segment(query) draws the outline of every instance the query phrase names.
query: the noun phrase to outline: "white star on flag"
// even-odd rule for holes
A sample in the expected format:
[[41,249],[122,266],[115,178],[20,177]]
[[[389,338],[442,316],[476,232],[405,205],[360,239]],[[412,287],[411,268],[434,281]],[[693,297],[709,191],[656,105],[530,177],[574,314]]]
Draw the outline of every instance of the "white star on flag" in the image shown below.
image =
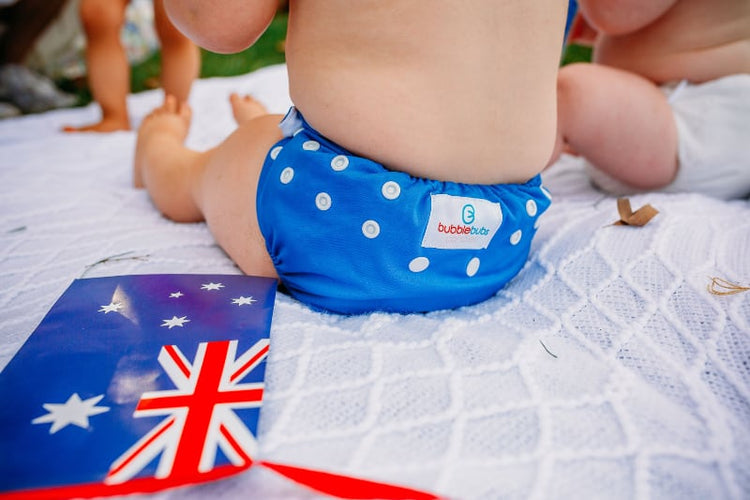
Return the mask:
[[49,432],[53,434],[70,424],[86,429],[89,427],[89,422],[88,417],[109,411],[110,407],[97,407],[96,405],[104,396],[103,394],[82,401],[77,393],[73,393],[64,404],[45,403],[43,406],[49,413],[32,420],[32,424],[52,423]]
[[170,293],[169,298],[179,298],[184,295],[181,291],[176,291],[178,292],[174,292]]
[[106,314],[110,312],[118,312],[123,306],[124,305],[118,302],[111,302],[110,304],[101,306],[101,308],[97,311],[99,312],[103,312]]
[[249,297],[240,296],[239,298],[233,298],[232,300],[232,304],[236,304],[240,306],[245,305],[251,305],[256,302],[258,301],[252,297],[253,296]]
[[219,290],[225,286],[221,283],[214,283],[212,282],[207,284],[203,284],[201,287],[202,290]]
[[177,326],[181,327],[185,325],[183,324],[191,321],[185,316],[179,317],[174,316],[170,319],[162,320],[165,322],[160,326],[167,327],[171,330],[173,327]]

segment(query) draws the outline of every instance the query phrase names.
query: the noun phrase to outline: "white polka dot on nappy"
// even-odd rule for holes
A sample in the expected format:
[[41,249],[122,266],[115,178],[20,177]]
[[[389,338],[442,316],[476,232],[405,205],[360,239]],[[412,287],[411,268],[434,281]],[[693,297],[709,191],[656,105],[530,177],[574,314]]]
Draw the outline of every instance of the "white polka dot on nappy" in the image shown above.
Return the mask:
[[302,132],[304,129],[305,128],[301,128],[297,129],[295,132],[294,131],[292,135],[295,136]]
[[312,140],[308,140],[303,143],[302,147],[304,150],[311,151],[316,151],[320,148],[320,144],[316,141]]
[[522,231],[519,229],[512,234],[510,238],[510,243],[513,245],[517,245],[520,241],[522,237]]
[[389,200],[393,200],[397,199],[400,195],[401,189],[399,184],[394,181],[388,181],[383,184],[381,190],[382,194],[385,198]]
[[276,160],[276,159],[283,148],[282,146],[277,146],[273,148],[270,153],[270,156],[272,160]]
[[467,276],[472,277],[476,274],[479,268],[480,264],[480,259],[476,257],[473,257],[469,262],[466,268],[466,272]]
[[429,266],[430,262],[428,258],[424,257],[417,257],[410,261],[408,266],[410,271],[417,273],[424,271]]
[[349,160],[346,156],[342,155],[338,155],[332,159],[331,164],[331,168],[335,171],[342,171],[347,168],[349,164]]
[[528,200],[526,203],[526,209],[527,213],[530,217],[534,217],[537,213],[537,205],[535,201],[533,200]]
[[540,187],[540,189],[545,196],[549,199],[553,198],[552,197],[550,192],[544,187]]
[[363,223],[362,227],[362,231],[364,235],[368,238],[372,239],[377,237],[380,233],[380,226],[376,221],[372,220],[368,220]]
[[280,182],[283,184],[289,184],[292,180],[294,176],[295,173],[293,168],[291,167],[287,167],[282,170],[282,171],[280,175]]
[[328,210],[331,206],[332,201],[330,195],[324,192],[322,192],[317,194],[315,201],[316,206],[319,210],[324,211]]

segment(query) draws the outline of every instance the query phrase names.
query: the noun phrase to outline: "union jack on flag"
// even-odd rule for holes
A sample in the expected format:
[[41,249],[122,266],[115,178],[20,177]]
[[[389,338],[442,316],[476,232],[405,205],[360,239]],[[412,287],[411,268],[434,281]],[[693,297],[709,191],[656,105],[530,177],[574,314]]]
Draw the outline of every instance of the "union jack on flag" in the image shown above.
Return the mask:
[[158,360],[177,389],[143,393],[133,416],[140,417],[167,415],[163,420],[114,462],[104,481],[109,484],[118,484],[131,479],[155,458],[161,456],[155,475],[156,478],[178,477],[211,471],[215,466],[217,450],[221,449],[234,466],[246,468],[251,465],[256,449],[255,438],[233,410],[240,408],[260,408],[263,391],[263,383],[241,384],[237,382],[264,360],[268,351],[268,340],[264,339],[259,341],[241,357],[235,359],[237,341],[218,341],[200,344],[194,363],[188,362],[178,348],[172,345],[162,347]]
[[88,497],[152,491],[207,481],[243,471],[252,465],[256,450],[255,434],[263,393],[263,382],[276,280],[236,275],[144,275],[76,280],[61,297],[0,375],[0,399],[14,404],[0,404],[0,498]]

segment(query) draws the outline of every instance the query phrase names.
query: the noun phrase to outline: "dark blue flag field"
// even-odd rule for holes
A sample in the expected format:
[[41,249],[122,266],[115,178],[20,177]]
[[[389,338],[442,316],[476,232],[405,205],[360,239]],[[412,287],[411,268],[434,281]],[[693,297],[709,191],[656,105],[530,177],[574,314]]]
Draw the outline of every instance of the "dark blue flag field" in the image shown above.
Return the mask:
[[276,280],[238,275],[137,275],[75,280],[0,375],[0,494],[0,498],[89,497],[152,491],[224,477],[250,468],[256,447],[255,435],[263,392],[263,382],[276,284]]

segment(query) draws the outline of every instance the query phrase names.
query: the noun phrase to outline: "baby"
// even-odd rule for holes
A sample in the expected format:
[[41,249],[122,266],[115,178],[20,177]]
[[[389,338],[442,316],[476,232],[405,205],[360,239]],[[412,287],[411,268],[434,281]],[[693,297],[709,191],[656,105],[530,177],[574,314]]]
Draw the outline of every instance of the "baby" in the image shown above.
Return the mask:
[[750,0],[578,0],[585,32],[593,32],[593,64],[577,64],[564,67],[559,74],[559,130],[561,135],[556,156],[564,147],[586,158],[594,184],[617,195],[650,190],[699,192],[721,198],[746,197],[750,192]]
[[[539,217],[549,206],[549,194],[541,185],[539,174],[549,160],[556,139],[556,80],[567,6],[567,0],[440,2],[428,0],[327,0],[323,2],[290,1],[286,48],[290,90],[294,106],[285,117],[266,114],[257,101],[231,97],[239,128],[218,147],[202,153],[184,147],[191,109],[170,97],[144,121],[139,131],[135,162],[135,183],[147,188],[157,208],[174,221],[205,221],[219,244],[247,274],[278,277],[291,294],[315,308],[342,313],[377,311],[415,312],[462,306],[490,298],[524,266]],[[235,52],[252,44],[266,28],[275,12],[278,0],[164,1],[174,24],[199,45],[216,52]]]

